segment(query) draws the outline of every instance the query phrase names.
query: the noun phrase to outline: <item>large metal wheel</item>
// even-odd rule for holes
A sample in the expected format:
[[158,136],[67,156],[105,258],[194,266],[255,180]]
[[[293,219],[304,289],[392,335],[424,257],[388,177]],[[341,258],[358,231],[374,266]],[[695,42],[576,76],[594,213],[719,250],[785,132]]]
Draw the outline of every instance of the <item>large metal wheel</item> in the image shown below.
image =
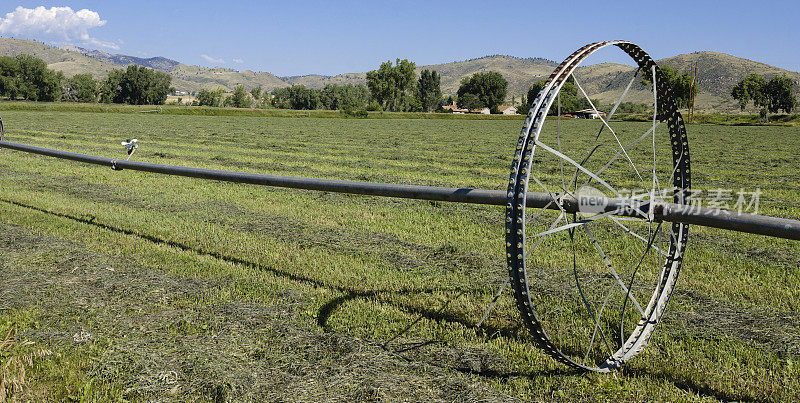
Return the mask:
[[[584,370],[605,372],[619,369],[644,348],[665,310],[682,264],[687,240],[687,224],[661,223],[654,219],[653,209],[659,200],[688,205],[690,186],[689,155],[685,126],[665,77],[651,58],[635,44],[623,40],[589,44],[576,51],[557,67],[533,102],[517,144],[509,180],[506,216],[506,249],[510,281],[522,319],[540,348],[566,365]],[[626,53],[639,65],[616,104],[603,115],[575,76],[576,68],[593,53],[612,44]],[[609,122],[630,89],[636,87],[641,100],[642,85],[646,90],[654,112],[644,128],[642,123]],[[561,119],[562,91],[565,87],[573,90],[600,119],[595,120]],[[629,207],[625,217],[616,216],[622,211],[591,203],[592,196],[611,197]],[[526,208],[526,193],[547,192],[552,199],[546,208]],[[545,129],[546,118],[552,107],[559,112]]]

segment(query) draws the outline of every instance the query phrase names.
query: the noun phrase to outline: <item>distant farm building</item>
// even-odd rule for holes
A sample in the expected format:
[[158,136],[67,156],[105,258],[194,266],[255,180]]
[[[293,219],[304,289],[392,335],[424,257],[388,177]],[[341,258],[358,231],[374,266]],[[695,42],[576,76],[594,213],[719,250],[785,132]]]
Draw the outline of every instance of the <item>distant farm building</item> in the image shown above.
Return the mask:
[[518,110],[516,106],[504,105],[498,107],[498,111],[500,114],[507,115],[514,115],[518,114]]
[[601,111],[596,111],[592,109],[585,109],[579,111],[573,112],[572,115],[575,118],[594,119],[605,118],[607,114]]

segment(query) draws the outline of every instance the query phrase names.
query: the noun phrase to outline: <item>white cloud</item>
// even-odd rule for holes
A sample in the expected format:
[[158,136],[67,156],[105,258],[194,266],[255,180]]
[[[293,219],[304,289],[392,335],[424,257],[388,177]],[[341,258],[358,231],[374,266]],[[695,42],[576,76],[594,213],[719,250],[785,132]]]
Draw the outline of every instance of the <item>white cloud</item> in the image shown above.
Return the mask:
[[70,7],[54,7],[46,8],[42,6],[30,9],[19,6],[13,12],[6,13],[5,18],[0,18],[0,33],[29,36],[44,40],[49,39],[61,41],[68,43],[81,43],[87,45],[103,47],[113,49],[120,49],[117,44],[100,40],[89,35],[89,29],[101,27],[106,24],[107,20],[101,20],[97,12],[86,9],[75,11]]
[[224,60],[220,58],[221,59],[214,58],[210,56],[205,54],[201,54],[200,57],[206,61],[212,63],[220,64],[224,64],[225,62]]
[[243,59],[237,58],[232,60],[234,61],[232,62],[237,63],[243,63],[244,61]]
[[85,42],[90,45],[96,46],[103,47],[115,50],[119,50],[120,48],[119,46],[112,42],[107,42],[101,41],[95,38],[88,38]]

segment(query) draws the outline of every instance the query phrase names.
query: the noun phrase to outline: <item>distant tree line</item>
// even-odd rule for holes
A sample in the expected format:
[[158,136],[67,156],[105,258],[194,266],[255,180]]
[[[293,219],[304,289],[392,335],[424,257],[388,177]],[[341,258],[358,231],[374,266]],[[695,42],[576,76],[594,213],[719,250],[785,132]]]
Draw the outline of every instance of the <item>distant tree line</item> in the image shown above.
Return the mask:
[[382,63],[379,68],[366,74],[366,84],[329,84],[321,89],[309,88],[301,84],[264,91],[259,86],[250,91],[249,96],[245,88],[240,85],[235,88],[232,95],[226,96],[224,88],[210,89],[203,89],[197,92],[192,105],[220,107],[226,106],[237,107],[271,107],[285,109],[308,110],[337,110],[359,112],[358,116],[366,115],[366,111],[391,111],[424,112],[443,111],[442,106],[456,101],[461,108],[476,109],[487,107],[494,113],[505,100],[508,83],[501,74],[494,72],[482,72],[463,79],[456,100],[451,97],[445,100],[441,90],[441,77],[438,72],[425,69],[417,77],[415,62],[397,59],[394,64],[390,61]]
[[271,106],[278,108],[311,110],[320,109],[351,111],[422,111],[431,112],[441,107],[443,101],[440,86],[441,77],[436,71],[422,70],[420,77],[416,78],[415,63],[398,59],[394,65],[389,61],[382,63],[379,68],[366,74],[366,85],[362,84],[355,85],[351,84],[340,85],[330,84],[321,89],[308,88],[303,85],[295,85],[288,87],[275,89],[268,95]]
[[168,74],[148,68],[132,65],[123,70],[111,70],[105,80],[95,80],[91,74],[79,74],[67,79],[62,72],[56,72],[48,68],[44,61],[33,56],[24,54],[13,57],[0,57],[0,96],[13,100],[51,101],[99,102],[137,104],[164,104],[169,92],[174,91],[170,86],[171,78]]
[[[394,64],[390,61],[382,63],[379,68],[366,74],[366,84],[327,85],[322,89],[314,89],[299,85],[275,89],[266,95],[271,106],[278,108],[311,110],[318,109],[344,110],[426,112],[441,111],[446,102],[441,92],[441,77],[438,72],[425,69],[417,77],[415,62],[397,59]],[[498,72],[483,72],[464,79],[459,89],[457,101],[462,108],[477,109],[488,107],[494,112],[504,102],[508,83]],[[447,103],[455,101],[450,97]]]
[[[388,61],[366,74],[366,84],[325,85],[321,90],[298,85],[266,91],[259,86],[249,90],[238,84],[229,95],[223,88],[199,90],[189,105],[238,108],[267,107],[310,110],[317,109],[352,111],[365,111],[369,110],[426,112],[441,111],[443,105],[455,102],[462,108],[479,109],[487,107],[493,112],[505,101],[508,83],[501,74],[489,71],[477,73],[461,80],[456,99],[449,97],[445,102],[441,89],[441,77],[438,72],[425,69],[417,76],[415,63],[405,59],[394,62]],[[174,92],[169,74],[146,67],[131,65],[126,68],[110,71],[105,79],[97,80],[90,74],[78,74],[68,79],[61,73],[49,69],[43,60],[29,55],[20,55],[15,57],[0,57],[0,96],[10,99],[20,99],[36,101],[62,101],[143,104],[164,104],[169,93]]]
[[[508,83],[501,74],[493,71],[479,72],[462,79],[455,97],[444,98],[441,89],[441,77],[438,72],[425,69],[417,76],[415,63],[406,59],[397,59],[395,63],[388,61],[366,74],[366,84],[326,85],[323,89],[306,88],[304,84],[264,91],[260,85],[249,90],[238,84],[228,96],[223,88],[201,90],[195,93],[195,100],[187,105],[240,108],[267,107],[308,110],[322,109],[366,112],[367,110],[427,112],[442,111],[442,106],[456,103],[458,107],[473,110],[487,108],[494,114],[506,100]],[[95,102],[136,104],[164,104],[169,93],[174,92],[169,74],[149,68],[135,65],[110,71],[105,79],[96,80],[91,74],[77,74],[70,78],[48,68],[44,61],[34,56],[22,54],[14,57],[0,56],[0,96],[11,100]],[[769,80],[753,72],[739,82],[731,91],[732,97],[738,101],[742,111],[751,101],[765,119],[768,113],[791,113],[798,105],[793,81],[784,75],[773,77]],[[669,66],[662,66],[662,71],[680,108],[685,108],[699,91],[688,73],[680,73]],[[564,83],[560,93],[561,113],[570,113],[591,107],[588,100],[579,91],[572,77]],[[530,104],[544,86],[545,80],[533,84],[523,96],[518,112],[523,113],[530,109]],[[651,108],[644,104],[622,102],[616,110],[621,113],[644,113]],[[649,85],[651,78],[645,74],[642,80],[642,85]],[[549,113],[556,114],[559,106],[554,104]]]
[[369,90],[362,84],[357,85],[349,84],[344,85],[328,84],[322,89],[307,88],[303,85],[293,85],[289,87],[277,88],[271,91],[263,91],[260,85],[248,91],[241,85],[237,85],[231,94],[227,96],[224,89],[220,87],[214,90],[202,89],[196,93],[192,105],[200,106],[249,108],[253,107],[260,108],[272,107],[284,109],[313,110],[319,109],[338,110],[370,108],[374,110],[380,109],[372,100]]
[[[397,59],[394,65],[389,61],[382,63],[378,69],[367,73],[367,86],[372,97],[383,110],[394,111],[419,111],[430,112],[441,109],[445,102],[441,90],[441,77],[438,72],[429,70],[422,70],[418,79],[415,72],[416,66],[414,62]],[[496,113],[498,108],[505,100],[507,93],[508,82],[500,73],[489,71],[476,73],[470,77],[465,77],[461,82],[455,100],[450,98],[448,103],[455,101],[459,107],[467,109],[481,109],[488,106],[492,113]]]
[[772,77],[768,82],[765,77],[755,73],[751,73],[738,83],[731,91],[731,96],[739,102],[741,110],[744,110],[749,102],[752,101],[755,107],[760,108],[760,113],[763,119],[767,117],[767,112],[776,113],[782,110],[786,113],[791,113],[797,106],[798,102],[794,94],[794,84],[793,80],[784,75]]
[[316,89],[308,88],[303,85],[295,85],[288,87],[276,89],[272,92],[270,101],[271,105],[277,108],[311,110],[317,109],[340,110],[356,110],[360,109],[379,110],[377,104],[372,101],[370,93],[366,86],[362,84],[355,85],[351,84],[340,85],[328,84],[322,89]]

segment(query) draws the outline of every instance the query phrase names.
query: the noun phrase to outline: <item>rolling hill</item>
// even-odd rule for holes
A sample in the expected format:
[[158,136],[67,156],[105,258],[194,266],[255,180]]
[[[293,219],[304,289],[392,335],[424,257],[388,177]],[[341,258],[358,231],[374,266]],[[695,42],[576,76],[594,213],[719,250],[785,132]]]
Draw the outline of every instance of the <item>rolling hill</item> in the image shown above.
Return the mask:
[[97,78],[104,78],[110,70],[122,68],[129,64],[137,64],[155,68],[169,73],[173,77],[172,84],[177,90],[196,91],[202,88],[214,89],[220,86],[229,89],[241,84],[250,89],[258,85],[268,89],[287,86],[288,84],[269,73],[257,73],[250,71],[238,71],[222,68],[210,68],[187,65],[165,58],[155,58],[145,59],[122,55],[112,55],[105,52],[71,47],[58,48],[35,41],[11,38],[0,37],[0,56],[14,56],[18,54],[31,54],[44,60],[51,69],[63,71],[66,76],[82,73],[91,73]]
[[[550,74],[557,63],[545,59],[533,58],[526,59],[502,55],[493,55],[469,60],[433,65],[417,66],[417,75],[424,69],[435,70],[441,75],[441,89],[444,94],[455,94],[459,86],[461,79],[478,72],[495,71],[501,73],[509,82],[509,95],[513,95],[518,98],[535,81]],[[291,85],[300,84],[313,88],[321,88],[328,84],[354,84],[365,83],[366,73],[348,73],[334,76],[308,75],[309,76],[282,77],[283,80]]]
[[[314,75],[279,77],[267,72],[241,71],[218,67],[210,68],[185,64],[163,57],[147,58],[110,54],[103,51],[84,49],[70,46],[58,48],[34,41],[10,38],[0,38],[0,55],[31,54],[44,60],[53,69],[63,71],[68,77],[78,73],[90,73],[102,79],[111,70],[130,64],[137,64],[162,70],[172,75],[174,88],[190,92],[205,88],[211,89],[221,87],[230,90],[237,85],[243,85],[249,89],[259,85],[268,90],[298,84],[313,88],[321,88],[328,84],[365,84],[366,73],[348,73],[332,76]],[[762,63],[717,52],[703,51],[657,60],[660,65],[666,64],[685,72],[692,61],[699,64],[698,81],[701,92],[697,100],[697,110],[735,111],[738,107],[730,95],[731,88],[751,71],[769,77],[785,74],[796,82],[796,88],[800,93],[800,73],[782,69]],[[417,71],[428,69],[438,71],[442,77],[442,90],[445,95],[455,94],[461,79],[477,72],[494,71],[501,73],[509,82],[508,98],[520,99],[532,83],[548,76],[556,65],[554,61],[538,58],[521,58],[503,55],[495,55],[443,64],[418,66]],[[575,75],[587,91],[602,104],[612,103],[631,78],[633,66],[615,63],[599,63],[578,68]],[[635,102],[648,102],[651,96],[638,82],[633,86],[628,99]]]
[[545,59],[535,58],[520,58],[502,55],[495,55],[470,60],[434,65],[420,66],[417,70],[428,69],[437,71],[442,77],[441,87],[444,94],[455,94],[458,89],[461,79],[478,72],[494,71],[502,74],[509,83],[508,90],[509,99],[513,95],[519,100],[521,95],[526,92],[528,87],[534,82],[549,75],[557,63]]
[[328,84],[335,84],[339,85],[352,84],[366,84],[366,73],[346,73],[333,76],[315,75],[294,76],[288,77],[280,77],[280,79],[290,85],[300,84],[312,88],[322,88]]

